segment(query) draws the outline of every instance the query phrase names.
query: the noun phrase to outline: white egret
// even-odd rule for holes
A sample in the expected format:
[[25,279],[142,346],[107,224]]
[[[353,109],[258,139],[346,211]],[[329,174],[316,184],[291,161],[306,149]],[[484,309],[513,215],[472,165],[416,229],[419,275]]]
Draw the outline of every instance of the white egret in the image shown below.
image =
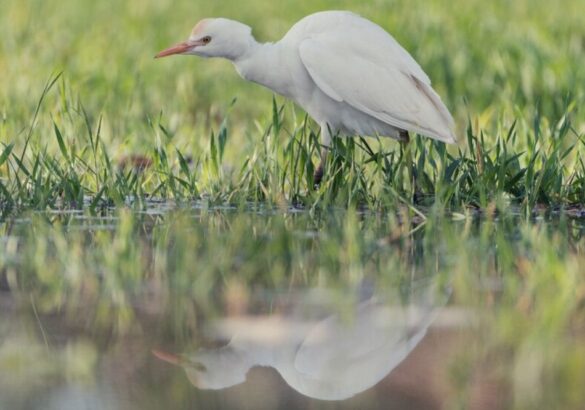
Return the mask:
[[378,25],[354,13],[345,11],[324,11],[307,16],[294,25],[279,42],[271,43],[258,43],[252,35],[250,27],[237,21],[222,18],[204,19],[195,26],[188,40],[160,52],[156,58],[177,54],[224,58],[230,60],[244,79],[258,83],[293,101],[303,108],[321,127],[321,140],[323,147],[320,164],[315,173],[315,183],[319,183],[322,177],[326,153],[332,137],[339,135],[385,136],[408,142],[410,130],[447,143],[456,143],[452,116],[432,87],[430,79],[409,53],[388,33]]

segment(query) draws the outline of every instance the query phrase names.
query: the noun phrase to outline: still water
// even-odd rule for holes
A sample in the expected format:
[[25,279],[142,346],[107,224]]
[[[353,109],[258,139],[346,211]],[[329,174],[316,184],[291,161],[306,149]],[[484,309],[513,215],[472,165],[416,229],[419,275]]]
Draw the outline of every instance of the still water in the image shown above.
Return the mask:
[[141,333],[123,336],[95,334],[62,313],[43,318],[34,314],[34,304],[18,303],[7,291],[1,294],[3,317],[0,323],[1,337],[9,340],[0,351],[2,367],[2,408],[11,409],[155,409],[170,405],[174,408],[227,408],[262,409],[287,408],[440,408],[444,386],[440,379],[441,372],[448,371],[448,357],[462,340],[472,324],[472,315],[460,309],[444,307],[446,296],[438,294],[433,282],[415,283],[410,289],[387,289],[377,294],[375,289],[359,289],[351,300],[336,300],[337,296],[324,290],[309,289],[266,295],[251,308],[239,306],[228,315],[211,319],[201,318],[193,337],[179,343],[164,340],[164,328],[174,318],[148,310],[148,300],[144,300],[139,317]]
[[[555,337],[564,347],[569,362],[579,355],[579,333],[568,335],[546,326],[536,303],[524,307],[517,277],[522,267],[501,248],[505,241],[541,243],[548,234],[541,232],[534,238],[518,229],[515,223],[493,223],[487,234],[483,227],[490,222],[448,222],[447,226],[375,215],[330,215],[320,221],[304,213],[253,211],[243,216],[236,211],[191,209],[186,212],[120,213],[98,218],[82,214],[37,214],[3,226],[0,298],[0,409],[364,409],[521,408],[534,397],[522,389],[540,385],[529,373],[551,370],[546,354],[523,357],[522,345]],[[542,393],[546,400],[566,399],[569,407],[578,408],[580,397],[569,382],[565,391],[554,386]],[[570,328],[583,317],[578,303],[559,326]],[[585,369],[572,370],[577,381]],[[580,243],[578,232],[572,243]]]

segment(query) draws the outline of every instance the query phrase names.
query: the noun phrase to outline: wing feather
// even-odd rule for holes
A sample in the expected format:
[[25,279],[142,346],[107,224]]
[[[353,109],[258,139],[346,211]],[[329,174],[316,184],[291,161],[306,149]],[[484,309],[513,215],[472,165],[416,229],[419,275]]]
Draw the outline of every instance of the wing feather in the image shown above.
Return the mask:
[[445,142],[455,142],[452,117],[438,95],[432,88],[428,77],[412,57],[387,33],[377,25],[356,16],[357,22],[343,29],[337,28],[316,33],[299,42],[299,54],[306,69],[319,88],[330,97],[339,102],[344,101],[355,108],[393,126],[426,135]]

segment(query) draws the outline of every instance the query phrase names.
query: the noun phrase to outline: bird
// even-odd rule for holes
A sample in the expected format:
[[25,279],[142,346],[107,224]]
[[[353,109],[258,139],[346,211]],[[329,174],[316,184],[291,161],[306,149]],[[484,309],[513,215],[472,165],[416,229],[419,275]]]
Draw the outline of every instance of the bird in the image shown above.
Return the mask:
[[322,313],[315,315],[311,310],[312,305],[307,298],[299,299],[297,307],[287,314],[275,313],[264,315],[230,317],[217,320],[211,324],[208,337],[229,342],[225,345],[217,348],[202,348],[195,352],[178,355],[155,349],[152,353],[160,360],[183,367],[190,382],[200,389],[219,390],[244,383],[250,369],[257,366],[270,367],[276,370],[290,387],[299,393],[311,398],[335,401],[347,399],[372,387],[382,380],[407,357],[423,338],[436,316],[441,302],[436,300],[437,290],[434,279],[412,288],[407,304],[397,288],[382,296],[375,294],[361,302],[349,304],[344,315],[326,306],[327,294],[320,291],[319,303],[313,309]]
[[409,132],[417,133],[445,143],[457,143],[453,117],[431,84],[431,80],[411,55],[382,27],[367,19],[350,11],[323,11],[306,16],[296,23],[278,42],[259,43],[254,37],[250,25],[226,18],[206,18],[196,24],[187,40],[159,52],[155,58],[177,55],[192,55],[209,58],[218,57],[231,61],[242,78],[257,83],[294,102],[308,113],[320,127],[321,149],[320,162],[314,173],[314,184],[319,185],[322,179],[328,151],[333,138],[339,136],[371,136],[390,137],[405,143],[409,142]]

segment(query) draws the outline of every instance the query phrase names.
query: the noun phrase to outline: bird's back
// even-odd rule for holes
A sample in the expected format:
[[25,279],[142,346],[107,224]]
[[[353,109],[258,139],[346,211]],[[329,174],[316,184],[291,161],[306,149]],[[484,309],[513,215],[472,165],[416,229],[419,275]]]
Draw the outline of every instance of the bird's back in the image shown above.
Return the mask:
[[286,34],[283,39],[303,39],[311,35],[330,31],[333,29],[342,29],[351,25],[359,24],[360,20],[364,20],[361,16],[349,11],[322,11],[307,16],[296,22]]
[[[417,132],[445,142],[454,142],[453,119],[438,95],[431,87],[430,79],[414,59],[391,35],[378,25],[356,14],[346,11],[324,11],[307,16],[294,25],[280,42],[288,48],[297,50],[305,68],[318,88],[332,100],[330,105],[339,104],[332,112],[340,112],[345,103],[357,112],[348,121],[346,114],[341,118],[324,118],[324,122],[338,129],[364,133],[394,136],[398,135],[386,134],[384,124],[394,129]],[[323,104],[304,107],[315,118],[323,115],[324,108]],[[373,123],[363,127],[365,114]]]
[[430,84],[430,80],[419,65],[405,49],[386,31],[378,25],[367,19],[355,13],[348,11],[322,11],[307,16],[298,21],[285,35],[281,41],[290,43],[293,42],[299,43],[308,38],[314,37],[320,34],[334,33],[337,31],[345,33],[346,32],[356,30],[361,33],[361,37],[355,39],[360,42],[375,44],[380,47],[380,52],[391,52],[398,55],[408,63],[410,69],[416,72],[417,76],[425,82]]

